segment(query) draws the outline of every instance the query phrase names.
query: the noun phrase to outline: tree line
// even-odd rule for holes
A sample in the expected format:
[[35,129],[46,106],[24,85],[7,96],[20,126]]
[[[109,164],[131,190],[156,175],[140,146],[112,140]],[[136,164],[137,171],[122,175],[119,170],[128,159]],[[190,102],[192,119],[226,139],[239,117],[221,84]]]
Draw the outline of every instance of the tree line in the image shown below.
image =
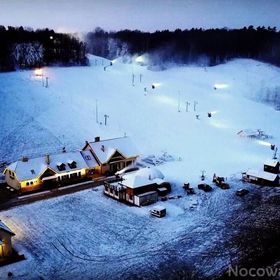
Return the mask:
[[280,34],[275,27],[256,27],[250,26],[239,29],[209,29],[205,30],[200,28],[198,29],[183,30],[179,29],[172,31],[167,30],[152,32],[154,33],[137,31],[125,30],[114,32],[108,32],[98,28],[86,35],[87,49],[89,53],[112,59],[118,56],[148,54],[152,64],[159,65],[163,65],[167,63],[188,64],[198,64],[204,66],[213,66],[227,61],[234,58],[251,58],[270,63],[275,65],[280,66]]
[[72,35],[57,33],[52,30],[47,29],[39,29],[35,31],[29,28],[7,26],[9,27],[0,26],[0,71],[10,71],[18,69],[26,69],[40,66],[51,65],[87,65],[88,63],[86,56],[86,47],[85,43],[80,41]]

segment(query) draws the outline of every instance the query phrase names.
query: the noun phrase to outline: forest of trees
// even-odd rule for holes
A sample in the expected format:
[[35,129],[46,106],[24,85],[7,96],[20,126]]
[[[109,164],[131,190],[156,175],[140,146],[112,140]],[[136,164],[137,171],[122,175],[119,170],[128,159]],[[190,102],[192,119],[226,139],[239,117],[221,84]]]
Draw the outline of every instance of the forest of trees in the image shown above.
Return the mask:
[[210,29],[206,30],[200,29],[182,30],[178,29],[174,31],[157,31],[152,33],[146,32],[125,30],[116,32],[107,32],[97,27],[93,32],[89,32],[86,37],[87,49],[89,53],[112,59],[119,56],[141,54],[145,53],[149,55],[151,64],[158,65],[168,63],[190,64],[194,63],[204,66],[213,66],[227,61],[233,58],[250,58],[274,64],[280,66],[280,33],[274,28],[257,27],[249,26],[242,29]]
[[73,36],[66,34],[56,33],[52,30],[46,29],[33,31],[32,29],[25,29],[22,27],[8,27],[0,26],[0,71],[10,71],[18,69],[26,69],[39,66],[50,65],[87,65],[88,63],[86,56],[86,48],[85,43],[81,42]]
[[111,59],[121,56],[129,60],[132,55],[140,55],[144,53],[149,55],[149,64],[163,67],[169,63],[186,64],[197,64],[203,66],[211,66],[223,63],[233,58],[250,58],[280,66],[280,34],[275,27],[255,27],[251,26],[240,29],[199,29],[167,31],[143,32],[136,30],[125,30],[114,32],[108,32],[98,27],[93,32],[89,32],[85,37],[85,42],[80,41],[72,35],[56,33],[52,30],[46,29],[33,31],[29,28],[0,26],[0,71],[7,71],[30,68],[46,65],[87,65],[86,52]]

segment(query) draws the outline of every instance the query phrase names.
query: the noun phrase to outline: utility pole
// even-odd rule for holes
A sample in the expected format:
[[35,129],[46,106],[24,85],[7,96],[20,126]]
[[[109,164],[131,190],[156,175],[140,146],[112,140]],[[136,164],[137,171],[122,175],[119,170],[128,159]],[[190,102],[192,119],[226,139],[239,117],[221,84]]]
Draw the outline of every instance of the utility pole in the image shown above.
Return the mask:
[[180,95],[180,91],[178,91],[178,112],[180,112],[180,104],[181,106],[180,102],[181,104]]
[[188,109],[190,104],[187,100],[186,102],[186,112],[188,112]]
[[198,104],[198,102],[196,101],[194,101],[194,111],[196,111],[196,107]]
[[277,154],[278,148],[276,146],[275,149],[273,159],[277,159]]
[[99,123],[98,118],[98,102],[96,98],[96,123]]
[[45,87],[48,88],[49,83],[48,82],[49,78],[47,76],[46,78],[46,82]]
[[105,120],[104,125],[105,123],[105,127],[107,124],[107,118],[109,118],[109,115],[105,114],[104,116]]

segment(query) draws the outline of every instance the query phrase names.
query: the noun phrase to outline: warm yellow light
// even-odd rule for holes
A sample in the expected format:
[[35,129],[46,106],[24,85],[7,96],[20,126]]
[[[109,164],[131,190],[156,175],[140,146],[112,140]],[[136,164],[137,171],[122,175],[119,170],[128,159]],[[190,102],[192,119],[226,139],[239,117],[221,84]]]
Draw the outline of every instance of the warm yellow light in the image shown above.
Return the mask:
[[39,69],[35,69],[34,73],[36,77],[37,76],[43,76],[43,71],[40,67]]

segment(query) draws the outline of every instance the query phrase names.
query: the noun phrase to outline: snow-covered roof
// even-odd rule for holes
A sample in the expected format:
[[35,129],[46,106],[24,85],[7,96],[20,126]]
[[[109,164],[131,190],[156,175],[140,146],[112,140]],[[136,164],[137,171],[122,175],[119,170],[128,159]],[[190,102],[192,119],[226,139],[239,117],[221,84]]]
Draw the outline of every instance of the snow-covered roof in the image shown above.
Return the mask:
[[88,167],[93,168],[97,166],[98,166],[98,164],[91,152],[92,151],[86,150],[85,151],[81,151],[81,153],[88,166]]
[[98,159],[101,163],[106,163],[113,155],[117,150],[120,153],[125,157],[137,157],[139,154],[136,148],[129,137],[120,137],[122,138],[117,138],[105,140],[100,140],[96,142],[90,142],[88,143],[91,147]]
[[166,210],[166,208],[162,206],[158,205],[156,206],[155,206],[151,209],[154,210],[158,211],[162,211]]
[[124,180],[120,183],[123,185],[132,188],[136,188],[148,185],[150,185],[156,183],[152,181],[145,177],[134,174],[130,174],[123,177]]
[[151,180],[156,179],[164,179],[164,174],[163,176],[162,172],[157,169],[153,167],[145,167],[147,168],[142,168],[135,172],[137,175],[145,177]]
[[269,172],[253,170],[249,170],[245,173],[250,176],[259,178],[264,179],[268,181],[275,181],[276,177],[279,175],[275,174]]
[[9,234],[14,235],[16,234],[14,233],[0,220],[0,230],[2,230],[9,233]]
[[279,162],[278,160],[269,159],[265,161],[264,164],[265,165],[273,167],[276,167]]
[[[15,172],[16,176],[17,176],[18,180],[23,181],[32,179],[36,178],[42,174],[47,168],[50,168],[58,174],[77,170],[88,167],[87,163],[84,159],[80,151],[76,152],[72,152],[49,155],[49,164],[46,163],[46,158],[44,157],[32,158],[25,161],[20,160],[9,165],[7,168]],[[69,167],[68,162],[73,162],[76,161],[76,165],[73,169]],[[65,170],[60,170],[57,168],[63,164],[65,165]]]

